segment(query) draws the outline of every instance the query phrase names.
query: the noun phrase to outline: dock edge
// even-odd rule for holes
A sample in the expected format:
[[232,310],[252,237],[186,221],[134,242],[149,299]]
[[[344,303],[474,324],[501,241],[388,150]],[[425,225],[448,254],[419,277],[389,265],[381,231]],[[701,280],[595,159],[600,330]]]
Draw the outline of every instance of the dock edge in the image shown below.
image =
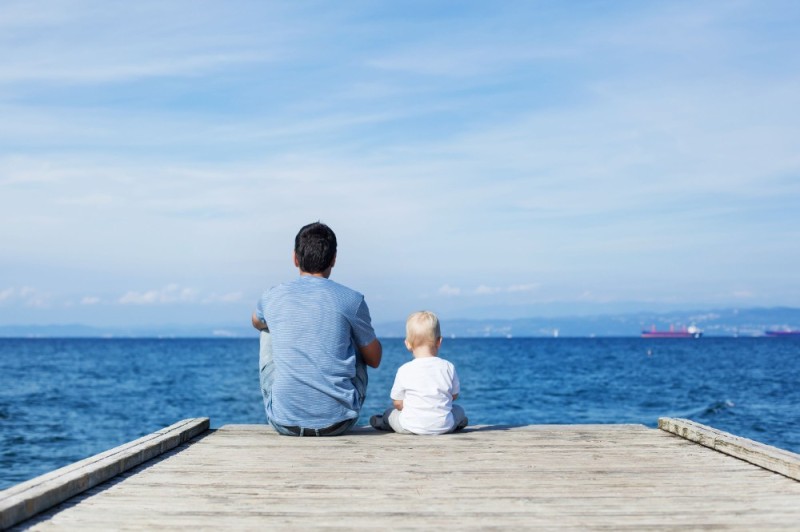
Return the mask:
[[0,529],[4,530],[143,463],[156,457],[178,446],[207,431],[210,425],[209,418],[189,418],[138,439],[16,485],[0,492]]
[[728,433],[686,419],[665,417],[658,420],[658,428],[704,446],[798,481],[800,481],[800,455],[792,452]]

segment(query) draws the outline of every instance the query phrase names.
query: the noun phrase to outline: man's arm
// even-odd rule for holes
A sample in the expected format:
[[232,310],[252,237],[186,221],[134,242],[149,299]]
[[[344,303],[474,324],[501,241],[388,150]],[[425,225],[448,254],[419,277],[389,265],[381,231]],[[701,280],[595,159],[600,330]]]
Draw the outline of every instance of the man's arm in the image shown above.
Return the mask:
[[373,368],[377,368],[381,362],[382,356],[382,346],[379,340],[377,338],[365,346],[359,347],[359,351],[367,365]]
[[403,410],[403,400],[393,400],[393,405],[396,410],[401,411]]
[[255,328],[259,330],[268,331],[269,330],[265,321],[264,321],[258,317],[257,312],[254,312],[251,319],[252,319],[252,323],[254,327]]

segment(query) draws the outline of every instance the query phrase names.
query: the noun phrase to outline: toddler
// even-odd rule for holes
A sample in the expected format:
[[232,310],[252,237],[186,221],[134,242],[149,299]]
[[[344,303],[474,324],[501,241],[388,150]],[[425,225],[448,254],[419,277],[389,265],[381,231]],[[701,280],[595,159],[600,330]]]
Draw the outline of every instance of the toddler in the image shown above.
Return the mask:
[[420,311],[410,315],[407,321],[405,345],[412,354],[414,359],[399,367],[390,395],[394,404],[381,415],[371,416],[370,425],[379,430],[393,431],[399,433],[432,435],[457,431],[467,426],[468,420],[462,407],[453,403],[460,391],[460,385],[454,364],[437,356],[442,340],[438,318],[432,312]]

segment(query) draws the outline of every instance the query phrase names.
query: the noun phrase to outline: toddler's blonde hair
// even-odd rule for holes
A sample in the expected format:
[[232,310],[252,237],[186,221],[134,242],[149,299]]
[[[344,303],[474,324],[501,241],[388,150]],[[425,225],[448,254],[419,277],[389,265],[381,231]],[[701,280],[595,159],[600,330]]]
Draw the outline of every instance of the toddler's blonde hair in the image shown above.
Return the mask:
[[439,320],[433,312],[427,311],[419,311],[411,314],[408,318],[406,324],[406,342],[413,348],[426,344],[435,347],[438,341],[441,336]]

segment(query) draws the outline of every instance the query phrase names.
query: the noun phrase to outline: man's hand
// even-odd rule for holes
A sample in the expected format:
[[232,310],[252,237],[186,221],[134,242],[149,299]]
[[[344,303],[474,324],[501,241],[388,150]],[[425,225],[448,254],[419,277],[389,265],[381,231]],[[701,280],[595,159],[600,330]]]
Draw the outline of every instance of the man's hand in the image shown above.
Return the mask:
[[377,368],[381,362],[382,356],[382,346],[377,338],[365,346],[359,347],[359,351],[367,365],[373,368]]
[[263,320],[258,317],[255,311],[252,316],[252,323],[255,328],[260,331],[269,331],[267,324]]

